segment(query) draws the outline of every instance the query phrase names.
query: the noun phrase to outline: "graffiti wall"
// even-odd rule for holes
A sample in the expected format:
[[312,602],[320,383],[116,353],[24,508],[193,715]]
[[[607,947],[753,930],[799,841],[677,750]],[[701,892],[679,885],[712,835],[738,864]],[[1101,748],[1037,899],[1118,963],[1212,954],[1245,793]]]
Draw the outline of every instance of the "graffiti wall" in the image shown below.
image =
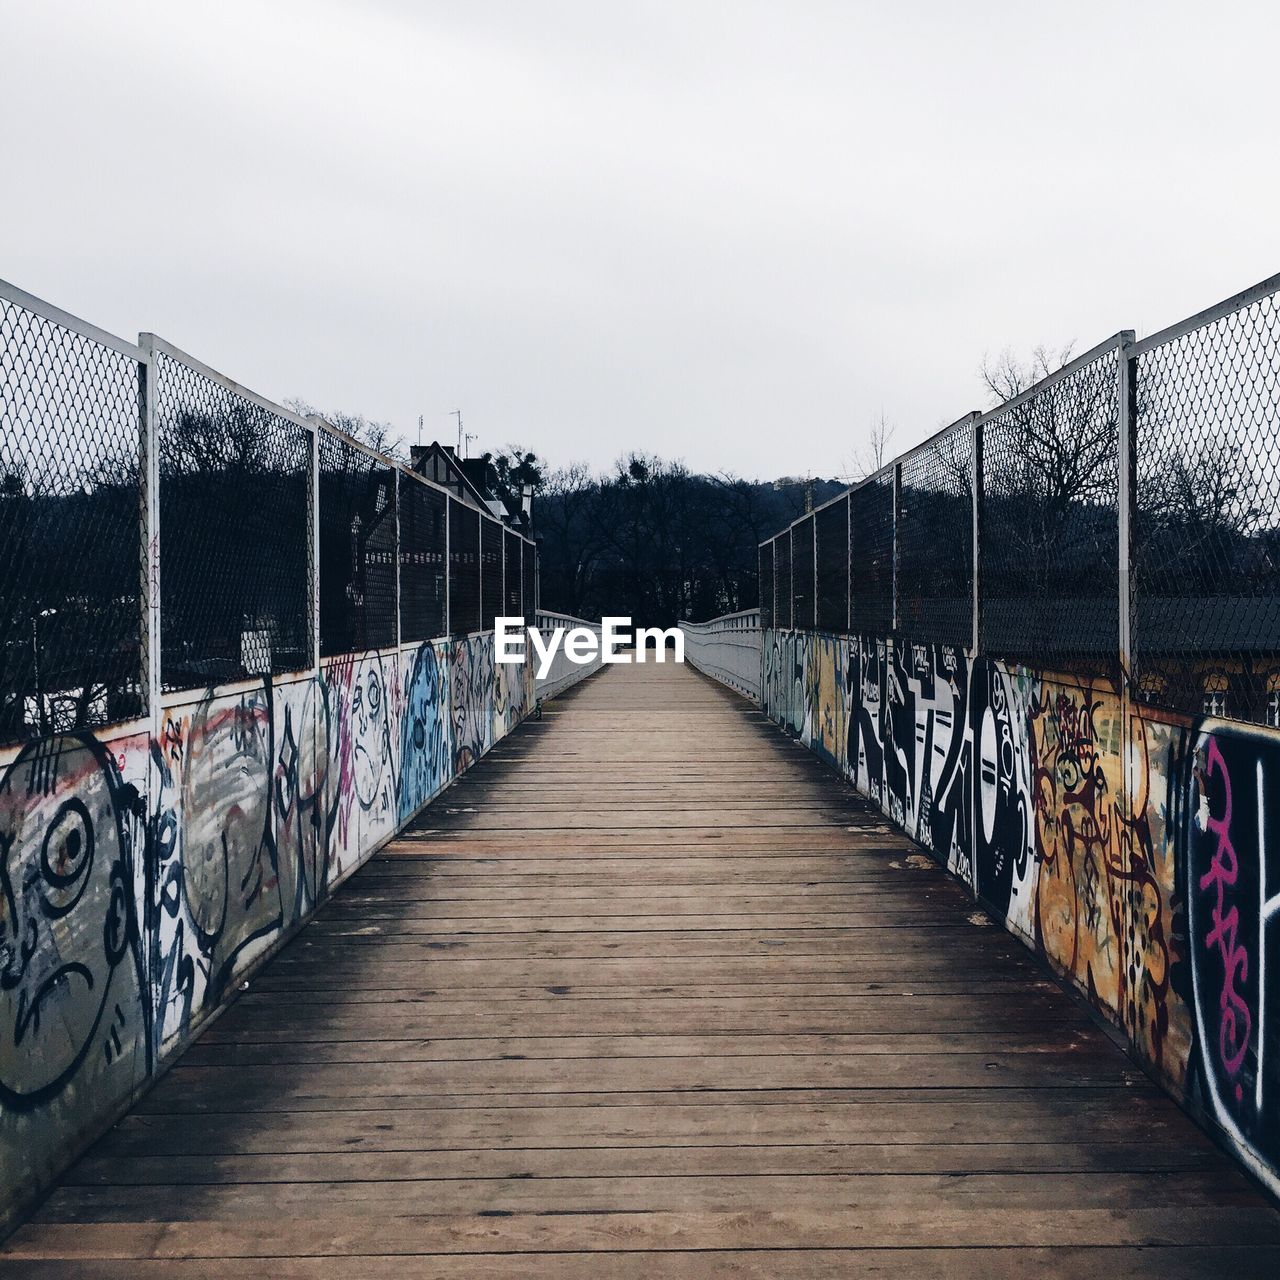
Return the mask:
[[1143,706],[1125,706],[1112,684],[1030,670],[946,646],[914,645],[904,640],[767,630],[762,639],[761,708],[878,804],[883,813],[969,885],[983,905],[1128,1034],[1137,1052],[1178,1097],[1220,1131],[1260,1177],[1280,1189],[1280,733],[1222,721],[1193,722]]
[[25,746],[0,775],[0,1188],[15,1188],[27,1177],[47,1178],[57,1166],[57,1141],[94,1123],[104,1098],[126,1097],[148,1076],[151,1066],[150,1004],[141,921],[145,902],[147,736],[134,734],[104,742],[80,734],[53,737]]
[[37,1190],[173,1057],[248,971],[320,903],[332,887],[521,720],[533,704],[531,668],[495,664],[491,634],[326,660],[317,676],[277,677],[168,700],[157,735],[138,725],[116,735],[57,735],[9,753],[0,769],[0,1189],[0,1219]]

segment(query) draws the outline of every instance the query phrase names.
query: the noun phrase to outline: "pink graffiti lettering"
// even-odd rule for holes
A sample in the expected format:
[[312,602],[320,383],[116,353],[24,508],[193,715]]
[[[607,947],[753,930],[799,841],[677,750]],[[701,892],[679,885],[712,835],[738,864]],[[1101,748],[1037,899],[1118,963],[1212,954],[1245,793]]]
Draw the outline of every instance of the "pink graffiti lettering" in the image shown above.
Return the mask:
[[1242,982],[1247,979],[1249,967],[1247,949],[1238,941],[1239,913],[1235,904],[1227,908],[1228,893],[1238,879],[1238,859],[1231,840],[1232,791],[1229,773],[1215,739],[1209,737],[1207,753],[1207,777],[1220,777],[1223,790],[1222,814],[1209,816],[1206,821],[1207,830],[1218,838],[1211,867],[1198,881],[1201,893],[1213,891],[1217,897],[1211,913],[1213,926],[1204,939],[1206,950],[1217,948],[1223,967],[1223,983],[1220,995],[1219,1053],[1224,1068],[1231,1079],[1237,1075],[1247,1052],[1253,1021],[1248,1005],[1236,988],[1237,975]]

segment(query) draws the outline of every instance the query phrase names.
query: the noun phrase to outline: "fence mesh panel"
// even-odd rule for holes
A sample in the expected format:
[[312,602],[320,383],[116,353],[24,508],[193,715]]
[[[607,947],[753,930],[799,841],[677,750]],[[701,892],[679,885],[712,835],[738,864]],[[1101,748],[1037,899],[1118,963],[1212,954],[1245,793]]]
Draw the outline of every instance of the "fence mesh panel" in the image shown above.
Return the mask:
[[138,360],[0,297],[0,744],[138,716],[144,711],[140,589],[143,539],[140,506],[140,416]]
[[1132,536],[1135,673],[1140,697],[1180,710],[1280,725],[1280,302],[1274,294],[1137,356],[1135,372],[1136,421],[1134,439],[1136,497]]
[[523,591],[523,607],[526,626],[534,625],[536,611],[538,606],[537,595],[537,552],[536,545],[526,541],[523,546],[522,565]]
[[321,428],[319,438],[319,554],[320,649],[322,657],[390,646],[396,644],[396,472],[384,460]]
[[815,625],[814,540],[814,518],[810,516],[792,526],[792,561],[791,570],[793,627],[811,628]]
[[449,502],[449,566],[450,628],[453,635],[462,636],[481,629],[481,612],[480,589],[481,583],[479,511],[451,498]]
[[503,551],[504,528],[499,522],[487,517],[482,517],[481,527],[482,579],[482,628],[494,629],[496,617],[502,614],[504,587]]
[[845,632],[848,624],[849,555],[849,499],[845,496],[815,512],[816,542],[817,628],[828,631]]
[[447,494],[404,473],[400,473],[400,612],[402,641],[422,641],[443,636],[446,632],[446,544]]
[[534,626],[538,610],[538,547],[533,543],[525,543],[524,562],[521,567],[521,574],[525,581],[525,627]]
[[308,493],[311,462],[311,432],[171,355],[162,351],[155,358],[159,473],[162,678],[166,689],[195,688],[254,675],[300,669],[312,664],[309,594],[310,575]]
[[774,605],[774,541],[760,544],[758,551],[758,596],[761,615],[761,628],[767,628],[773,625]]
[[500,612],[509,617],[518,617],[522,615],[522,568],[521,557],[522,539],[514,532],[508,530],[504,532],[504,543],[503,604]]
[[787,629],[792,627],[792,614],[791,531],[787,530],[775,537],[774,544],[775,588],[775,625],[780,628]]
[[983,424],[983,497],[980,583],[982,648],[991,655],[1030,662],[1042,667],[1114,673],[1118,651],[1118,483],[1119,359],[1117,347],[1076,369]]
[[973,509],[972,496],[973,426],[965,422],[902,461],[897,532],[897,586],[899,631],[919,642],[969,646],[972,642],[973,590]]
[[865,634],[886,635],[893,630],[894,550],[894,490],[892,473],[888,472],[867,481],[850,492],[852,529],[850,561],[852,631]]

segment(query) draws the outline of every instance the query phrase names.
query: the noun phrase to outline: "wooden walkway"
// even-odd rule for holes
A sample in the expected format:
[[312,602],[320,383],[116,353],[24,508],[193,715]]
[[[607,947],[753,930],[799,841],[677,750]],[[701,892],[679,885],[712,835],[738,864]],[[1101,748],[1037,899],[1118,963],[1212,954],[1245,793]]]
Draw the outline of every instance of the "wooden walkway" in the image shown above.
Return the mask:
[[975,912],[968,896],[807,754],[732,695],[686,668],[618,667],[580,686],[510,738],[428,811],[426,821],[357,874],[129,1116],[82,1160],[0,1252],[0,1274],[91,1277],[405,1277],[902,1276],[1274,1276],[1280,1273],[1280,1216],[1051,980],[1022,947]]

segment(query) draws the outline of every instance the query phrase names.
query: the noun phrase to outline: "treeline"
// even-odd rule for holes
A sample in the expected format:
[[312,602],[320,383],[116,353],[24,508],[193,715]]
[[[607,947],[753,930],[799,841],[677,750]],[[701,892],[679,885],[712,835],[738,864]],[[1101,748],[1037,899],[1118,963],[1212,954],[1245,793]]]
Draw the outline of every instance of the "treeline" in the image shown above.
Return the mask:
[[758,602],[757,545],[806,510],[807,501],[817,505],[843,488],[836,480],[752,481],[726,474],[696,474],[680,463],[635,453],[620,460],[610,474],[594,475],[583,465],[545,472],[529,453],[513,452],[493,459],[501,478],[534,486],[534,530],[540,546],[541,604],[547,609],[595,619],[603,614],[628,615],[639,625],[671,625],[680,618],[701,620],[755,606]]

